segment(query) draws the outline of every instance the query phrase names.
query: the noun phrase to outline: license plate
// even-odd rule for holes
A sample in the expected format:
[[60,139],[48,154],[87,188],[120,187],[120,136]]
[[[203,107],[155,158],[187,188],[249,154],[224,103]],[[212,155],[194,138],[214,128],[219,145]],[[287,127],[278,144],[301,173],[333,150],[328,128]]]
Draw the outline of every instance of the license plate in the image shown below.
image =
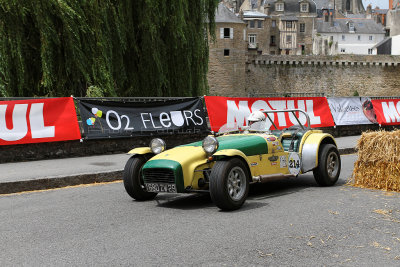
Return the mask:
[[146,183],[145,186],[147,191],[150,192],[160,192],[175,193],[177,192],[175,184],[154,183],[153,183]]

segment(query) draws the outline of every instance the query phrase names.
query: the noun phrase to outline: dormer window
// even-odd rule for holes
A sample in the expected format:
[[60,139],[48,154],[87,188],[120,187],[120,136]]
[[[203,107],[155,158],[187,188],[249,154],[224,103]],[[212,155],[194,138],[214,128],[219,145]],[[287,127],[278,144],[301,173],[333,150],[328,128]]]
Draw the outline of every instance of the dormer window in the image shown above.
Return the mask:
[[300,11],[303,12],[308,12],[309,6],[309,4],[307,3],[301,3],[300,6]]
[[355,31],[354,24],[353,22],[349,22],[348,24],[349,28],[349,32],[354,32]]
[[276,3],[275,5],[276,11],[284,11],[284,3]]

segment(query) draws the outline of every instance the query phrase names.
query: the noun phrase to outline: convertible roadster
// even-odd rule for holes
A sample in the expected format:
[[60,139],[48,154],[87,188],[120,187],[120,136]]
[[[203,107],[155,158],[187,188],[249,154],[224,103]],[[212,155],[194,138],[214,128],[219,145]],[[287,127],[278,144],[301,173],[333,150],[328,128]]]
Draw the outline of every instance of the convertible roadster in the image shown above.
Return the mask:
[[[135,148],[130,151],[131,157],[126,164],[124,171],[124,186],[128,194],[133,198],[139,201],[154,199],[158,193],[185,193],[202,192],[209,193],[216,206],[223,210],[234,210],[240,208],[247,198],[250,184],[262,183],[283,178],[295,177],[312,170],[316,181],[321,186],[330,186],[335,184],[340,174],[341,162],[335,140],[331,135],[318,130],[310,130],[310,118],[303,110],[288,110],[258,111],[251,114],[248,119],[248,126],[241,129],[237,128],[211,134],[202,141],[180,146],[167,150],[165,142],[159,138],[153,139],[148,147]],[[297,120],[297,124],[285,129],[278,129],[274,122],[275,113],[286,113]]]

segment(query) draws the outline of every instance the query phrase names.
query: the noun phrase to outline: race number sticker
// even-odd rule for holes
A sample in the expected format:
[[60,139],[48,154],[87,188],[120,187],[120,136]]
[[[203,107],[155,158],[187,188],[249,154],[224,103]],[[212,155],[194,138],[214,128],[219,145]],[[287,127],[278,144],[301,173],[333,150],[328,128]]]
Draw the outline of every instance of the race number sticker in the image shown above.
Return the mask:
[[301,167],[301,163],[299,155],[296,153],[290,153],[289,158],[289,172],[292,174],[297,176],[300,172]]

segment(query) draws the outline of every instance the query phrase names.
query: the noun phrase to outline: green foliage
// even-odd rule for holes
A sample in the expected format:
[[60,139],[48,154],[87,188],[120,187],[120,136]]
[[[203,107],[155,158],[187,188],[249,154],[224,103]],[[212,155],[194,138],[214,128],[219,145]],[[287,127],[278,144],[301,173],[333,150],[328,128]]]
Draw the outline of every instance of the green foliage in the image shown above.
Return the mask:
[[359,96],[359,94],[357,90],[356,90],[353,92],[353,96]]
[[0,0],[0,96],[31,96],[35,95],[64,96],[72,95],[77,96],[93,95],[114,96],[191,96],[202,95],[207,92],[208,41],[207,32],[214,33],[215,25],[213,18],[207,23],[209,17],[214,18],[218,0],[104,0],[100,1],[90,0]]

